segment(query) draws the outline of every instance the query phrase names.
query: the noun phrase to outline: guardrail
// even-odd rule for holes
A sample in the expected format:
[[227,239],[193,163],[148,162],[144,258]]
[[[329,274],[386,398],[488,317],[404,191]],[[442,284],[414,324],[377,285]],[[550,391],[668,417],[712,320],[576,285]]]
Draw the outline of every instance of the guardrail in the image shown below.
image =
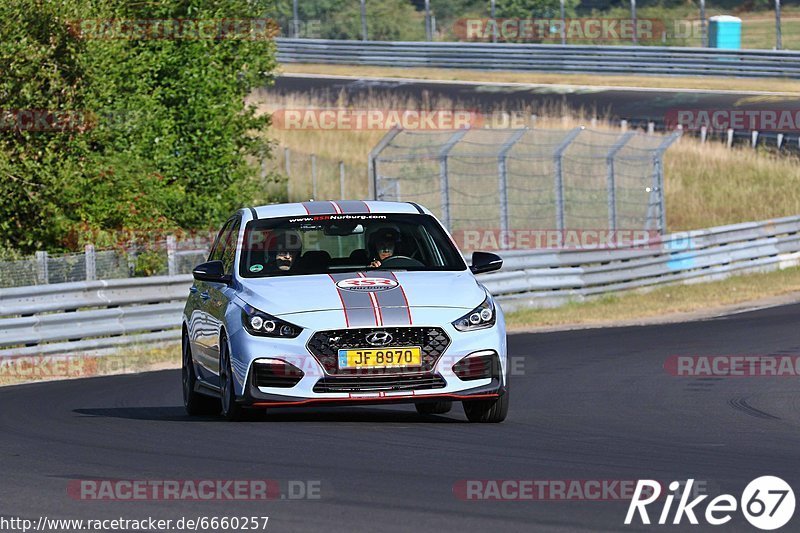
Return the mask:
[[[550,306],[595,295],[669,283],[711,280],[738,273],[772,270],[800,265],[800,215],[764,221],[739,224],[669,235],[655,241],[613,250],[522,250],[501,252],[505,267],[500,271],[479,276],[481,280],[507,310],[530,306]],[[0,356],[10,357],[40,354],[68,353],[124,345],[133,342],[149,342],[178,339],[180,334],[181,310],[192,279],[190,275],[181,275],[44,285],[0,290]]]
[[461,68],[487,70],[519,70],[569,73],[683,75],[697,75],[800,78],[800,52],[763,50],[729,50],[681,47],[594,46],[570,45],[470,43],[466,42],[410,42],[354,41],[277,38],[278,61],[284,63],[322,63],[396,67]]

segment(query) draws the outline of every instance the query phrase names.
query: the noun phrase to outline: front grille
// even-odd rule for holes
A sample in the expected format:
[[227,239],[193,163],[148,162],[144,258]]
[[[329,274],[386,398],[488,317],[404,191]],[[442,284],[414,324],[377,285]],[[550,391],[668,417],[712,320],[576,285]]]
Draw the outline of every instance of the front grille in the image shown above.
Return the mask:
[[410,391],[414,390],[443,388],[446,384],[445,380],[439,375],[425,374],[424,375],[402,376],[385,376],[331,377],[320,379],[313,388],[314,393],[348,392],[398,391]]
[[281,362],[269,363],[256,361],[253,365],[253,383],[258,387],[267,387],[290,388],[296,385],[302,378],[304,374],[300,369],[288,363]]
[[[387,328],[365,328],[330,330],[317,332],[308,340],[307,348],[329,374],[353,374],[360,371],[353,369],[347,369],[339,370],[338,365],[338,349],[374,348],[380,347],[370,346],[366,341],[366,336],[373,332],[386,332],[392,336],[391,346],[420,346],[422,353],[422,366],[414,370],[426,372],[431,372],[439,358],[450,344],[450,339],[442,328],[436,327],[391,327]],[[374,372],[397,373],[397,368],[384,370],[371,370]]]

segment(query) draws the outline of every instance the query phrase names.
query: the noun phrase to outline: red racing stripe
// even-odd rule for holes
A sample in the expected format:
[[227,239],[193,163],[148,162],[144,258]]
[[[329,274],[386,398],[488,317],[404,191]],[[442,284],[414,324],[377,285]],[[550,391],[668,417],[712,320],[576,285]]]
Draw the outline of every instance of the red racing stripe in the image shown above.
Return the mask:
[[345,317],[346,327],[349,327],[349,320],[346,307],[339,288],[336,285],[336,280],[329,273],[328,275],[334,284],[335,289],[342,305],[342,309]]

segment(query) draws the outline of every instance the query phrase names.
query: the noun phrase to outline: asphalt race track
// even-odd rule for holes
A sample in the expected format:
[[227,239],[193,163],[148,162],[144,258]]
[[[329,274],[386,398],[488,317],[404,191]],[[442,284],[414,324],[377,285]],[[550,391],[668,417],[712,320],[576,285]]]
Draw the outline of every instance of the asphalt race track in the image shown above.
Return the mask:
[[[342,94],[353,102],[370,95],[395,97],[400,101],[409,98],[417,100],[445,98],[466,108],[487,112],[497,109],[518,110],[528,107],[535,113],[564,107],[584,111],[614,121],[624,119],[638,127],[645,127],[649,121],[654,122],[657,130],[663,130],[666,122],[674,122],[678,110],[785,110],[800,111],[800,99],[795,95],[728,91],[602,87],[555,85],[538,85],[468,82],[440,82],[425,80],[399,80],[388,78],[361,78],[291,74],[276,77],[274,86],[268,90],[279,94],[294,93],[309,93],[334,104]],[[797,130],[786,131],[786,148],[797,151],[798,141]],[[750,132],[747,130],[735,131],[736,143],[750,143]],[[770,146],[775,145],[775,133],[764,132],[761,141]]]
[[[268,531],[584,531],[756,531],[737,511],[732,522],[722,527],[700,526],[623,526],[627,503],[618,501],[464,501],[453,496],[454,483],[470,479],[605,480],[659,479],[666,480],[703,479],[712,496],[725,492],[738,498],[748,481],[765,474],[780,476],[797,490],[800,485],[800,382],[792,377],[708,378],[673,377],[662,368],[670,355],[800,355],[799,304],[693,323],[518,335],[510,336],[510,355],[521,360],[512,382],[513,398],[508,421],[499,425],[468,424],[459,405],[450,414],[420,418],[411,406],[275,410],[261,420],[233,424],[215,418],[190,419],[182,412],[179,370],[0,388],[0,516],[77,518],[237,516],[270,516]],[[264,479],[320,481],[320,499],[222,502],[176,501],[80,501],[67,494],[70,479]],[[800,531],[798,514],[782,531]],[[655,521],[661,506],[650,512]]]

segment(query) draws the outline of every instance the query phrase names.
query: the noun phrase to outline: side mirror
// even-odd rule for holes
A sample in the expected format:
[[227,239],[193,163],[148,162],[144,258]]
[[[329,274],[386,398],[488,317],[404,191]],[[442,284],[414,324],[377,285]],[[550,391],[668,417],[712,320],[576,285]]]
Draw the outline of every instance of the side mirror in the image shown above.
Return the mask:
[[502,267],[503,259],[497,255],[492,253],[476,251],[472,256],[472,264],[469,269],[475,274],[484,273],[498,270]]
[[202,281],[222,283],[229,284],[232,279],[231,275],[225,275],[223,262],[219,260],[215,260],[200,264],[194,268],[192,273],[195,280]]

